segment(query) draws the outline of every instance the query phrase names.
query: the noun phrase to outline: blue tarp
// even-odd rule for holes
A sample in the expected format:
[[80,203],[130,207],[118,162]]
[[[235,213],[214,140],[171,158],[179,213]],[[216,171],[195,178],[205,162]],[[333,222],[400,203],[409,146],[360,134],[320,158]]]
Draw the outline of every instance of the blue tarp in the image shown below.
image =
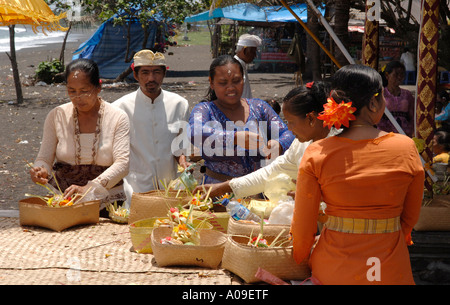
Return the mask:
[[[123,26],[113,26],[113,22],[114,16],[101,25],[93,35],[86,41],[80,45],[72,59],[83,58],[93,59],[98,64],[100,72],[100,77],[108,79],[113,79],[131,65],[125,61],[125,57],[127,45],[127,29]],[[130,43],[130,52],[141,50],[144,37],[144,32],[140,23],[136,20],[132,25],[130,31],[132,39]],[[150,49],[154,46],[156,38],[158,23],[154,22],[149,28],[150,33],[146,47]]]
[[[274,6],[262,7],[249,3],[241,3],[239,4],[215,9],[210,15],[210,11],[204,12],[184,18],[186,23],[190,23],[209,20],[215,18],[225,18],[238,21],[265,22],[298,22],[292,14],[283,6]],[[290,6],[290,7],[303,22],[307,21],[307,4],[298,4]],[[319,11],[323,14],[325,9],[318,7]]]

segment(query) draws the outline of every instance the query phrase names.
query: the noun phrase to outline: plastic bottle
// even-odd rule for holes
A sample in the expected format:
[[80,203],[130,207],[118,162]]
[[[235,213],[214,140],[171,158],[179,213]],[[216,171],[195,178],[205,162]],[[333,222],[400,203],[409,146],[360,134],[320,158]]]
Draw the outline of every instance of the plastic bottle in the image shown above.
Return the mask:
[[227,198],[223,200],[221,204],[226,207],[227,212],[228,212],[233,219],[238,220],[248,220],[257,222],[261,222],[261,218],[243,205],[236,201],[231,201]]

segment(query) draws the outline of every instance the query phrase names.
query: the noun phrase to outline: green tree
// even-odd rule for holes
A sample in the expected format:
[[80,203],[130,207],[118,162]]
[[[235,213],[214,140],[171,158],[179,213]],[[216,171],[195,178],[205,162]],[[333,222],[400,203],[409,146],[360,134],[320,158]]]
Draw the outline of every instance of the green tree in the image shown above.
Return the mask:
[[[150,34],[150,26],[156,16],[162,22],[166,23],[179,24],[183,23],[185,17],[203,10],[209,7],[209,0],[203,0],[188,1],[182,0],[81,0],[83,7],[87,13],[91,13],[97,16],[101,21],[105,21],[116,15],[113,21],[114,25],[119,26],[123,26],[127,28],[127,50],[124,60],[126,62],[130,62],[135,54],[135,50],[130,50],[130,46],[132,39],[129,29],[130,29],[132,20],[137,20],[141,23],[144,34],[144,39],[142,43],[142,48],[145,48]],[[127,75],[131,73],[131,67],[119,74],[115,81],[122,81]]]

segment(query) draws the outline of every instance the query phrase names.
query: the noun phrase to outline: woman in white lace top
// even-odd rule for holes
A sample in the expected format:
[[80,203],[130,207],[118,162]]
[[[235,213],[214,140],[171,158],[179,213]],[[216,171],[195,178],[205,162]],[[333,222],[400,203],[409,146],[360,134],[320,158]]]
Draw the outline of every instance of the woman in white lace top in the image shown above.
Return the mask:
[[124,200],[123,188],[121,184],[122,178],[127,175],[129,167],[129,120],[125,112],[113,106],[99,97],[101,90],[98,67],[95,62],[85,59],[79,59],[70,63],[66,69],[67,92],[71,102],[58,106],[50,111],[45,121],[41,146],[33,167],[30,171],[31,181],[43,184],[49,183],[57,187],[56,181],[67,198],[75,193],[82,194],[86,193],[88,181],[92,181],[109,191],[109,200]]

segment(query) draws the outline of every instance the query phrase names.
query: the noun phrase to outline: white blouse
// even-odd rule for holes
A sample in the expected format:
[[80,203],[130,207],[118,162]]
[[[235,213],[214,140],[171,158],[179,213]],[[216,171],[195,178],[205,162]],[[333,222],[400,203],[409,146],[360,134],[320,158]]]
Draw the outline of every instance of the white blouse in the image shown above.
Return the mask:
[[[313,141],[305,142],[301,142],[296,138],[285,153],[275,159],[272,163],[250,174],[240,177],[231,179],[229,184],[233,192],[237,198],[242,198],[261,193],[265,191],[265,183],[273,173],[284,173],[293,179],[296,180],[301,159],[306,149]],[[337,130],[333,128],[330,132],[327,137],[333,136],[338,134],[343,130]]]
[[[127,115],[121,110],[102,100],[104,104],[104,111],[100,126],[100,133],[98,137],[98,145],[94,165],[109,166],[106,170],[93,181],[103,185],[106,189],[110,189],[128,174],[129,166],[129,120]],[[75,124],[73,116],[73,104],[70,102],[56,107],[50,111],[45,120],[42,140],[40,149],[37,157],[35,161],[35,166],[42,166],[51,174],[54,162],[60,162],[72,165],[76,165],[76,147]],[[94,139],[94,133],[81,133],[80,137],[81,157],[80,164],[92,164],[92,151]]]

